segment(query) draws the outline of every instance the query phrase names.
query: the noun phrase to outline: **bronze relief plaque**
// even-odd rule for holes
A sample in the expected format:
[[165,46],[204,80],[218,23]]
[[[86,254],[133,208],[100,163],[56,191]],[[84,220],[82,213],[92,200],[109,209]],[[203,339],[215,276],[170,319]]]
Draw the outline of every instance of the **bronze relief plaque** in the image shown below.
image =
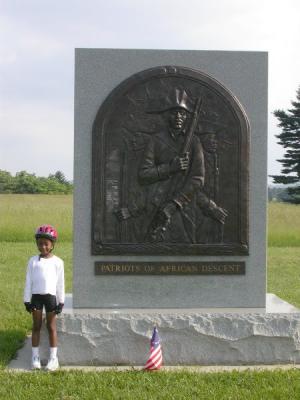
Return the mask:
[[242,106],[230,91],[212,77],[198,71],[182,67],[168,66],[151,68],[131,76],[114,89],[100,107],[93,125],[92,166],[92,254],[187,255],[239,255],[248,254],[248,183],[249,159],[249,123]]

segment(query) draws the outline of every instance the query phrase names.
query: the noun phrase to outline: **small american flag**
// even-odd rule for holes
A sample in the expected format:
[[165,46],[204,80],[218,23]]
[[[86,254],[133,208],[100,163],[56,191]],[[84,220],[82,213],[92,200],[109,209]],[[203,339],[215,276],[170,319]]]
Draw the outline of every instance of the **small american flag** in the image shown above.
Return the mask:
[[158,331],[156,327],[154,327],[153,333],[150,344],[150,354],[148,359],[144,368],[146,370],[152,370],[159,369],[162,365],[162,352],[160,343],[160,339],[158,333]]

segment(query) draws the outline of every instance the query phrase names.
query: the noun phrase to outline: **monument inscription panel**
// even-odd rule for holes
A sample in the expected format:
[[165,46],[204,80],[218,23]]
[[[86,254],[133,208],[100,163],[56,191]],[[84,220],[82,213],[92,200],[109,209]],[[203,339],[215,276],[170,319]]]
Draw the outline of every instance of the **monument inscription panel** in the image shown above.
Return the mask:
[[225,275],[240,275],[245,273],[245,262],[175,262],[177,261],[169,262],[165,262],[163,261],[158,263],[156,262],[95,262],[95,275],[126,275],[130,274],[143,275],[212,275],[218,274]]
[[242,107],[234,95],[215,79],[199,71],[177,66],[151,68],[133,75],[116,87],[100,107],[94,122],[93,131],[92,228],[92,254],[153,254],[176,255],[229,255],[248,254],[248,196],[249,128],[248,120]]

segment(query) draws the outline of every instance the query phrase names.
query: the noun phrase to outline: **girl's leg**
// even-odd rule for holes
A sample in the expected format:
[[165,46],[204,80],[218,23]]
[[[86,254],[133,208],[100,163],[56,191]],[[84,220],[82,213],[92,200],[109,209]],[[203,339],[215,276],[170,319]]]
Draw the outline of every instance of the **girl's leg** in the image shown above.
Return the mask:
[[46,315],[47,323],[47,327],[49,335],[50,353],[48,363],[46,367],[46,370],[53,371],[58,370],[59,366],[57,355],[57,341],[56,320],[56,316],[55,312],[47,312]]
[[32,347],[38,347],[40,342],[40,332],[42,324],[42,310],[34,310],[32,313],[33,322],[32,333]]
[[46,313],[47,327],[49,335],[49,340],[50,348],[56,348],[57,346],[57,340],[56,321],[56,316],[55,312],[48,312]]

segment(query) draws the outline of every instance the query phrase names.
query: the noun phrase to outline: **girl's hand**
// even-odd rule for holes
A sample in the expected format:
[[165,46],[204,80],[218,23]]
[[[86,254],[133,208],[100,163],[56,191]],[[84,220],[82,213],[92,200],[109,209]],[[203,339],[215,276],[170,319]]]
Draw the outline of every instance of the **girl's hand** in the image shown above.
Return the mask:
[[32,311],[32,306],[30,302],[25,302],[24,304],[27,312],[31,313]]
[[55,314],[60,314],[62,311],[64,305],[63,303],[59,303],[56,307],[55,312],[54,310]]

